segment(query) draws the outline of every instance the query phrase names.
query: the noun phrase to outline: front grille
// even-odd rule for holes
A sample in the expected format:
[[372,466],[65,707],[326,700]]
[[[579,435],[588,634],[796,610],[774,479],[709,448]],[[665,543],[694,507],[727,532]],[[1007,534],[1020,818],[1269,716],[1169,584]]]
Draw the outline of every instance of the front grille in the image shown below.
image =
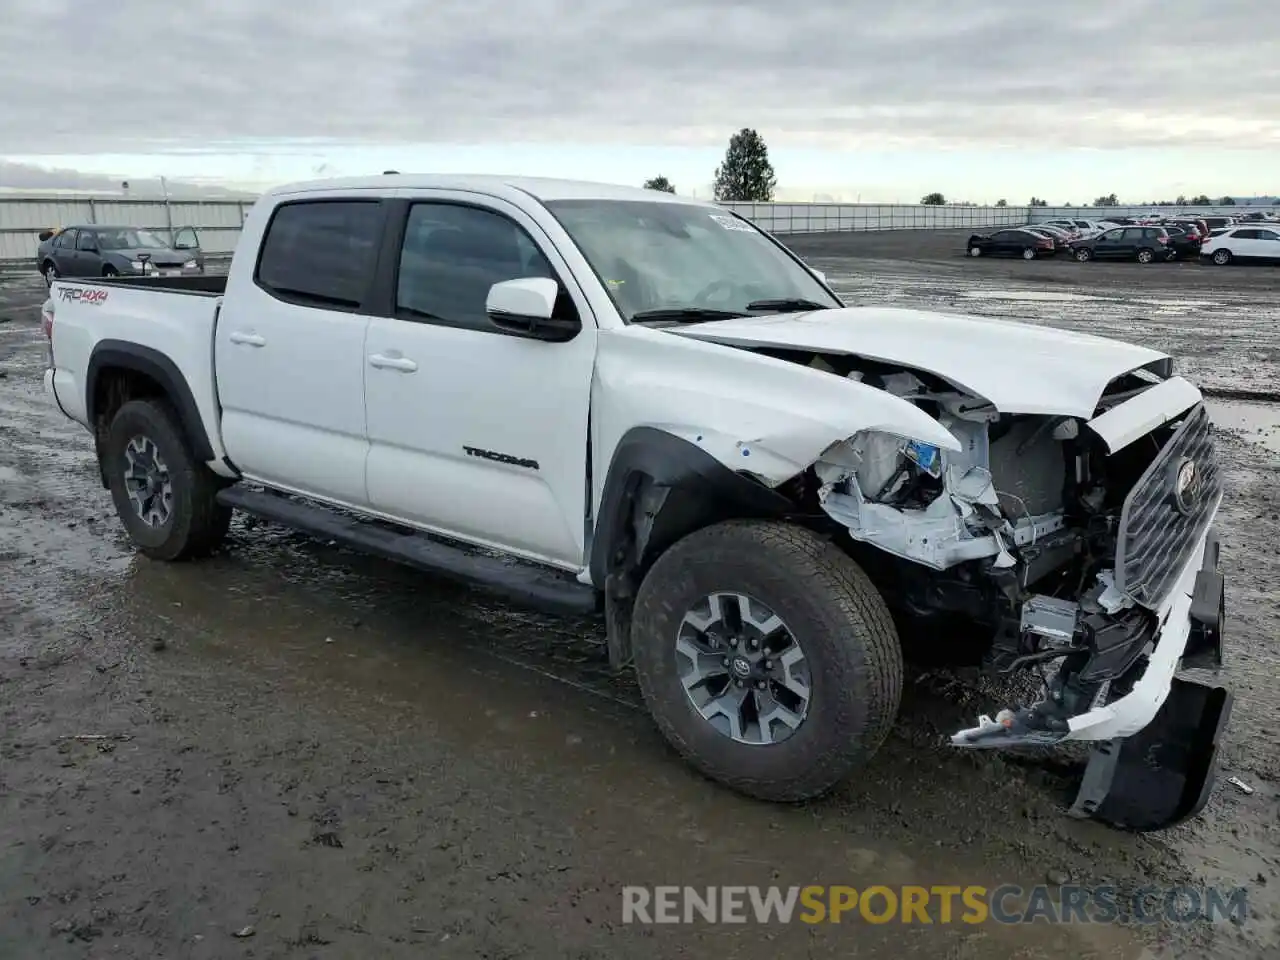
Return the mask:
[[[1117,542],[1115,580],[1117,588],[1129,594],[1140,605],[1154,609],[1169,595],[1179,574],[1211,520],[1222,495],[1222,477],[1212,438],[1212,425],[1203,402],[1191,410],[1127,496],[1122,507]],[[1176,478],[1183,462],[1193,460],[1200,479],[1199,493],[1188,513],[1182,513],[1175,505]]]

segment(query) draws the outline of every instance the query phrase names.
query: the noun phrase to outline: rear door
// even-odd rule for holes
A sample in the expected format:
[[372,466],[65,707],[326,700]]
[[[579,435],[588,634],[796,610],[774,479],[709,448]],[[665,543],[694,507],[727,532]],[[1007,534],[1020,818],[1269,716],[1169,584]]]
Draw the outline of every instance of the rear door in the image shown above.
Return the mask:
[[97,235],[92,231],[83,229],[79,231],[76,243],[75,266],[77,276],[90,277],[100,276],[102,272],[102,259],[100,253]]
[[354,507],[366,503],[365,466],[364,345],[377,256],[383,228],[384,206],[380,199],[355,196],[286,201],[275,208],[265,231],[252,277],[233,277],[215,330],[215,362],[225,448],[231,461],[251,480]]
[[51,243],[50,255],[60,275],[69,277],[80,276],[76,271],[77,264],[76,241],[79,230],[72,228],[63,231],[56,236]]

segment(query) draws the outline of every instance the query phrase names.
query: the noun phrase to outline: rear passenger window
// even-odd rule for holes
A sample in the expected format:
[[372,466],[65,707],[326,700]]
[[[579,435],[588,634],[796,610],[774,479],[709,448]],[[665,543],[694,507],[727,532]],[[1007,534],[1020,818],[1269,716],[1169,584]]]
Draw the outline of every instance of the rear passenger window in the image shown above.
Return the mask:
[[[496,212],[463,205],[427,202],[412,204],[408,215],[397,280],[396,309],[398,316],[497,333],[497,329],[487,317],[486,301],[490,288],[496,283],[513,279],[536,277],[556,279],[555,272],[530,236],[515,222]],[[573,314],[573,304],[562,289],[556,313]]]
[[370,287],[382,226],[382,207],[378,200],[327,201],[317,200],[284,204],[277,208],[268,226],[261,250],[255,279],[260,287],[280,299],[307,305],[353,310],[360,307]]

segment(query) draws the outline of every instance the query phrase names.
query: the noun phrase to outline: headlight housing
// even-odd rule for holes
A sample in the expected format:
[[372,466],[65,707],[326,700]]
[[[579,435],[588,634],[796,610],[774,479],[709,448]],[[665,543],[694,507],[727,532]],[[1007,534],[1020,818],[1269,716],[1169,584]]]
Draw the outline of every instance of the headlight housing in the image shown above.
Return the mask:
[[198,265],[197,262],[194,258],[187,261],[183,264],[183,268],[187,270],[196,270]]

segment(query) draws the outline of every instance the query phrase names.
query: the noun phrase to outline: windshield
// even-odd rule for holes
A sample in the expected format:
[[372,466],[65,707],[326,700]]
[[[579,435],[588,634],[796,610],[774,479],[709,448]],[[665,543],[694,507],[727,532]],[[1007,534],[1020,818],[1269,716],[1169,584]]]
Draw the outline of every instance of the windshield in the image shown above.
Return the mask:
[[813,275],[754,226],[728,213],[707,207],[666,202],[597,200],[561,200],[546,202],[608,290],[625,321],[656,311],[720,311],[742,315],[802,307],[797,301],[811,301],[813,309],[842,306]]
[[161,249],[169,247],[167,242],[155,234],[147,230],[126,228],[98,228],[99,248],[105,250],[142,249]]

